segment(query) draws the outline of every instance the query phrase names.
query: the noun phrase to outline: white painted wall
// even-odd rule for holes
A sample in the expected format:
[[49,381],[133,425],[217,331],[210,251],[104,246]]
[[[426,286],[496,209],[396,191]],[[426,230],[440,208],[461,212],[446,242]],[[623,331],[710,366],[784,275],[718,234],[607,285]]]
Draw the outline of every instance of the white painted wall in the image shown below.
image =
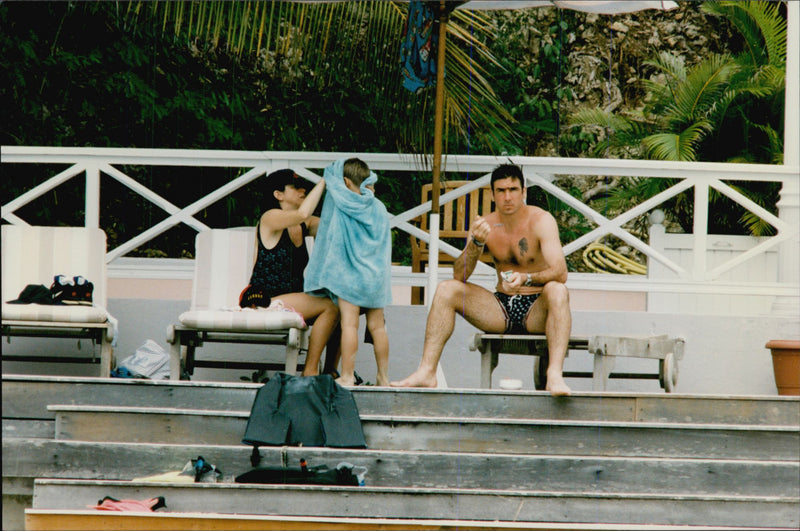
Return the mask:
[[[771,339],[800,339],[800,318],[753,316],[749,317],[663,314],[641,312],[574,310],[573,315],[573,335],[609,334],[665,334],[686,339],[685,357],[679,366],[677,393],[743,395],[777,395],[770,355],[764,344]],[[114,353],[119,360],[131,354],[148,339],[153,339],[166,348],[166,327],[188,308],[188,300],[109,299],[109,309],[120,321],[119,343]],[[427,308],[423,306],[390,306],[386,311],[390,345],[390,379],[402,379],[416,368],[421,357]],[[478,388],[480,379],[480,354],[469,350],[470,341],[476,329],[457,316],[455,333],[447,345],[441,362],[449,388]],[[76,340],[16,338],[3,345],[3,353],[28,353],[32,350],[44,350],[50,355],[86,355],[92,347],[85,339],[79,352]],[[198,350],[198,354],[212,358],[221,353],[243,360],[280,360],[283,348],[269,346],[226,345],[209,344]],[[524,388],[532,390],[532,357],[502,355],[493,379],[495,388],[502,377],[522,378]],[[38,365],[3,362],[3,373],[96,375],[97,366],[77,365]],[[656,380],[619,380],[611,379],[607,391],[663,393]],[[361,344],[355,369],[367,380],[375,382],[375,364],[371,346]],[[237,381],[248,371],[207,369],[196,369],[194,380]],[[614,369],[621,372],[656,372],[657,361],[622,358]],[[566,370],[591,371],[591,358],[586,352],[572,352],[566,362]],[[591,391],[591,381],[587,379],[571,379],[569,383],[575,391]]]

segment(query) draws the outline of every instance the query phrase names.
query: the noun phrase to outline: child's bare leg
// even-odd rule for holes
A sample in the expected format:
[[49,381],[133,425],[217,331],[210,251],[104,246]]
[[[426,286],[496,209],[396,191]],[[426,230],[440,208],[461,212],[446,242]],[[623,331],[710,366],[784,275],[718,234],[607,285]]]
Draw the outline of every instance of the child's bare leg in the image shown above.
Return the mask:
[[388,336],[385,325],[384,312],[382,308],[376,308],[374,309],[368,309],[366,313],[366,323],[373,339],[373,344],[377,368],[376,386],[389,386],[388,372],[389,352],[389,343]]
[[349,386],[355,385],[355,375],[354,373],[355,361],[358,348],[358,325],[360,308],[340,298],[338,299],[341,321],[341,370],[340,377],[336,380],[340,385]]

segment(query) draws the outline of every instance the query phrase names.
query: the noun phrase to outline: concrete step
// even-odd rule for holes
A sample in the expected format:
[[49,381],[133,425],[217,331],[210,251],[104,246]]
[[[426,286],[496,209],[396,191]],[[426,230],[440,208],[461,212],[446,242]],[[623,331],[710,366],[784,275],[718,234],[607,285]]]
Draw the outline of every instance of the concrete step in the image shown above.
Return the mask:
[[217,484],[157,485],[134,482],[83,480],[37,479],[34,485],[33,509],[83,509],[106,496],[122,499],[146,499],[156,496],[164,496],[169,511],[253,514],[277,514],[293,516],[322,516],[335,515],[353,518],[406,518],[530,522],[575,522],[689,525],[760,527],[797,527],[800,523],[796,497],[746,496],[732,498],[707,495],[686,495],[610,494],[595,492],[548,492],[537,490],[509,490],[322,486]]
[[54,419],[50,420],[26,419],[2,419],[2,435],[3,439],[12,437],[21,438],[31,438],[35,437],[42,438],[52,438],[55,432],[55,426]]
[[[555,398],[544,392],[464,389],[399,389],[372,387],[352,387],[352,391],[361,415],[386,415],[512,419],[601,420],[605,421],[719,424],[747,424],[777,426],[800,426],[800,397],[776,396],[670,395],[664,394],[578,393],[568,398]],[[2,417],[22,419],[54,419],[54,413],[46,411],[49,404],[59,404],[191,408],[210,406],[217,410],[249,411],[260,384],[199,382],[185,382],[17,375],[3,375]]]
[[[353,450],[325,448],[262,447],[262,466],[297,468],[302,457],[312,466],[323,465],[333,468],[342,461],[369,469],[365,479],[369,486],[490,489],[495,490],[534,490],[564,492],[576,492],[715,495],[720,496],[759,496],[800,497],[800,463],[784,461],[632,458],[501,454],[400,451]],[[228,479],[251,469],[249,446],[166,445],[156,444],[9,439],[3,440],[2,453],[4,476],[33,479],[39,477],[81,479],[129,480],[181,469],[186,462],[200,455],[219,468]]]
[[[460,522],[488,522],[511,506],[524,520],[530,507],[541,507],[544,515],[527,522],[597,522],[615,529],[624,525],[650,524],[796,528],[799,515],[786,517],[786,503],[800,503],[800,397],[759,397],[602,393],[580,393],[560,400],[542,392],[461,389],[405,390],[370,387],[351,388],[361,414],[369,450],[338,450],[325,448],[261,447],[264,465],[290,464],[304,456],[313,465],[346,461],[368,468],[367,486],[378,491],[367,500],[365,489],[353,493],[306,486],[313,494],[276,486],[279,497],[308,499],[295,505],[319,504],[317,517],[295,509],[298,518],[349,517],[360,514],[373,520],[398,508],[397,515],[439,518],[454,516]],[[128,479],[180,469],[187,460],[201,454],[231,476],[250,469],[250,446],[240,444],[258,384],[239,384],[3,375],[3,508],[15,499],[30,500],[35,476],[91,480]],[[769,518],[766,507],[778,508],[778,520]],[[215,512],[200,499],[192,507]],[[591,505],[602,505],[601,518],[595,518]],[[226,493],[254,487],[234,484]],[[152,466],[151,472],[137,473],[136,466]],[[126,492],[123,497],[146,497]],[[424,513],[416,511],[421,499]]]
[[[449,530],[470,531],[585,531],[642,531],[642,525],[615,524],[575,523],[507,522],[446,519],[391,518],[353,518],[329,516],[308,517],[304,516],[252,515],[189,512],[175,513],[156,512],[150,513],[129,513],[88,510],[62,510],[28,509],[25,513],[25,530],[30,531],[106,531],[110,529],[121,530],[217,531],[315,531],[326,530],[349,531],[435,531]],[[647,531],[708,531],[708,526],[697,526],[647,525]],[[717,531],[742,531],[741,527],[717,527]]]
[[[502,419],[360,415],[368,448],[379,450],[401,450],[564,455],[790,460],[800,460],[800,426],[749,426],[733,425],[519,419]],[[182,444],[232,445],[241,444],[250,411],[223,411],[195,409],[52,405],[47,408],[56,415],[55,438],[61,440]]]

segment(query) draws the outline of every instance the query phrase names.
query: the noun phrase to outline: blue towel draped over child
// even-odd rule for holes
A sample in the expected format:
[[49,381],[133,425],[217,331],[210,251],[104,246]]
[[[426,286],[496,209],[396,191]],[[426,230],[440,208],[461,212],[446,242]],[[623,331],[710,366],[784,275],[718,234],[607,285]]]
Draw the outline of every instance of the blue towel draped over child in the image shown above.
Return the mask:
[[388,211],[366,186],[378,180],[373,171],[360,187],[361,195],[349,190],[344,182],[343,173],[344,160],[338,160],[325,168],[323,177],[326,183],[326,193],[312,254],[305,272],[304,292],[316,292],[327,290],[336,296],[363,308],[381,308],[391,304],[391,237]]

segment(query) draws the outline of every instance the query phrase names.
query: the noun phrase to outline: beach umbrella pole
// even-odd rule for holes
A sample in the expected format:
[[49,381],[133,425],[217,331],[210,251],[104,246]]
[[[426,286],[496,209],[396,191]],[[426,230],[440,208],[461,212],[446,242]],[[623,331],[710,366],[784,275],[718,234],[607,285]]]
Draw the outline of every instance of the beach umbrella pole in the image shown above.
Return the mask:
[[429,220],[430,240],[429,249],[427,298],[429,307],[438,282],[439,224],[439,212],[440,180],[442,156],[444,100],[444,72],[446,41],[446,30],[448,15],[444,1],[440,2],[438,47],[437,51],[434,138],[434,149],[432,165],[432,202]]
[[[446,46],[446,31],[448,19],[448,12],[444,1],[440,1],[438,48],[437,51],[434,136],[434,149],[432,165],[433,172],[432,179],[432,202],[428,226],[430,233],[428,272],[428,282],[426,292],[427,306],[430,308],[438,282],[439,229],[440,225],[439,202],[443,135],[445,50]],[[437,368],[437,381],[439,387],[447,387],[445,377],[440,364]]]

